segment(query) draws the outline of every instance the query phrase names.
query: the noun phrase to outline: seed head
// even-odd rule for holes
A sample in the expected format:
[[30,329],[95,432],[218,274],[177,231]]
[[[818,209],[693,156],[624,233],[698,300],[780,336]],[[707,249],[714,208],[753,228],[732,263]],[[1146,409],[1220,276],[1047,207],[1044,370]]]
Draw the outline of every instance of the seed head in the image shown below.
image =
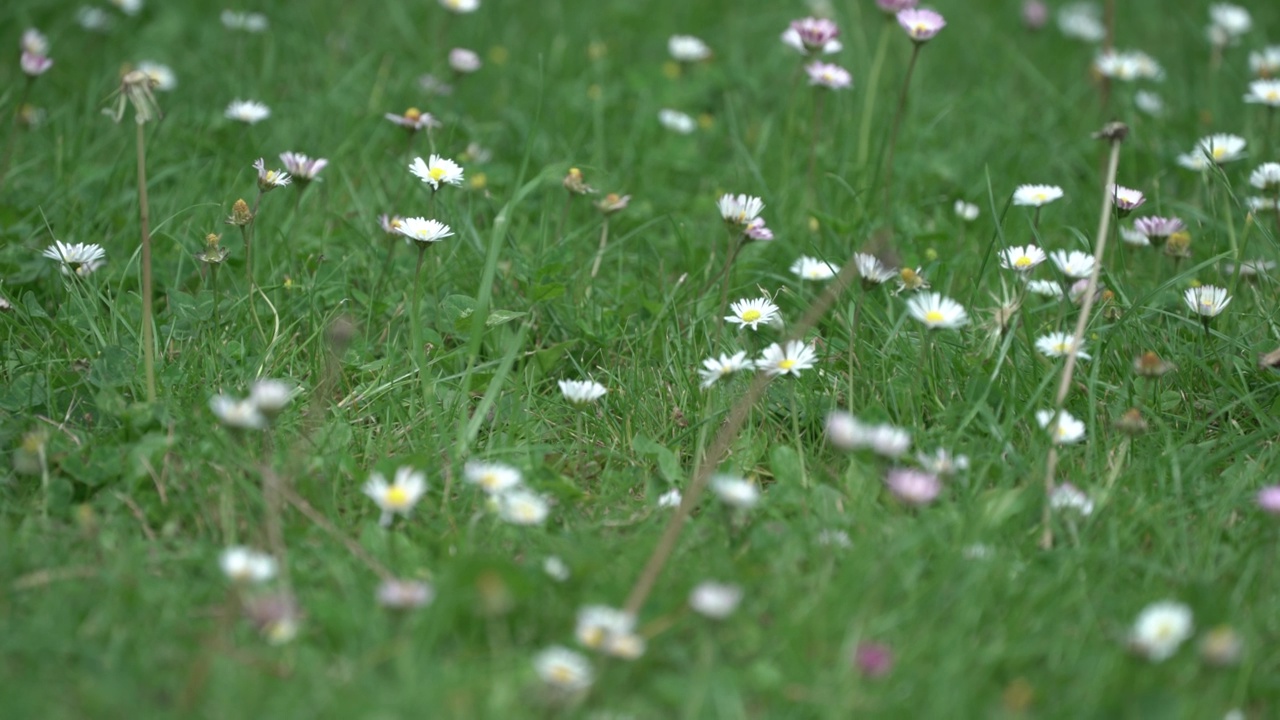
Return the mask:
[[229,224],[243,227],[248,225],[253,219],[253,215],[247,203],[244,199],[239,199],[233,204],[232,213],[226,221]]

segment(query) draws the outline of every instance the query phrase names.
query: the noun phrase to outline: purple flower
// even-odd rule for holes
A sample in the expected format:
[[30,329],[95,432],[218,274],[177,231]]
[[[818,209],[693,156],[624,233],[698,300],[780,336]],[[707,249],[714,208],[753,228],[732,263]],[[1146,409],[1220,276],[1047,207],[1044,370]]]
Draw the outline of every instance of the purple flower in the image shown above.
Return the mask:
[[1141,205],[1145,202],[1145,195],[1140,191],[1113,184],[1110,188],[1116,208],[1122,216],[1127,214]]
[[890,492],[901,501],[909,505],[922,506],[930,503],[936,499],[941,491],[941,483],[936,475],[922,470],[905,468],[895,468],[888,471],[885,482]]
[[1272,485],[1264,488],[1257,493],[1257,503],[1262,510],[1274,515],[1280,515],[1280,485]]
[[750,222],[744,230],[744,234],[750,239],[758,241],[770,241],[774,239],[774,234],[766,225],[764,219],[757,217]]
[[834,90],[845,89],[852,86],[852,78],[848,71],[837,65],[816,61],[804,67],[808,75],[810,86],[819,86]]
[[918,0],[876,0],[878,7],[887,14],[896,14],[903,10],[915,8]]
[[892,650],[888,645],[877,643],[860,643],[856,649],[854,657],[855,667],[865,676],[871,678],[878,678],[883,677],[891,671],[894,660]]
[[1025,0],[1022,7],[1022,19],[1027,28],[1033,30],[1038,30],[1044,27],[1048,19],[1048,8],[1042,0]]
[[939,13],[929,10],[913,8],[901,11],[896,16],[898,23],[915,42],[922,43],[932,39],[946,24],[945,20]]
[[24,51],[21,55],[20,65],[24,73],[31,77],[36,77],[48,71],[53,66],[53,61],[48,57],[35,53]]
[[1155,216],[1137,218],[1134,222],[1134,229],[1148,238],[1154,245],[1159,245],[1170,236],[1184,229],[1185,225],[1180,219],[1173,217],[1167,218]]
[[792,22],[787,30],[782,34],[782,41],[786,44],[795,48],[804,54],[829,54],[837,52],[842,49],[842,45],[836,38],[839,34],[838,26],[832,21],[827,19],[810,17]]
[[291,152],[284,152],[279,156],[288,173],[296,180],[302,183],[315,179],[319,172],[327,166],[328,160],[321,158],[311,158],[304,154]]

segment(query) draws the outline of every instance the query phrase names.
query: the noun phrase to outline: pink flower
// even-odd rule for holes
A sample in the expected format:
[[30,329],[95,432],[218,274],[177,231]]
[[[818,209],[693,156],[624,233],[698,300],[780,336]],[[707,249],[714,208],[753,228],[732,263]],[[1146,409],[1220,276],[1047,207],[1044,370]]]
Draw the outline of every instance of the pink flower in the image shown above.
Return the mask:
[[1272,485],[1264,488],[1257,493],[1257,503],[1262,510],[1274,515],[1280,515],[1280,485]]
[[463,74],[468,74],[481,69],[482,63],[478,55],[474,52],[468,49],[462,48],[454,48],[449,53],[448,60],[450,67],[456,72]]
[[938,13],[930,10],[920,9],[908,9],[897,13],[896,18],[899,24],[914,42],[923,43],[933,38],[946,24],[944,18]]
[[303,184],[314,179],[328,165],[328,160],[321,158],[311,158],[302,153],[286,152],[279,155],[280,159],[286,170],[293,178]]
[[1141,205],[1145,202],[1145,195],[1140,191],[1113,184],[1110,187],[1116,208],[1123,215],[1127,214]]
[[53,61],[48,57],[34,53],[24,51],[21,56],[21,67],[24,73],[31,77],[36,77],[48,71],[53,66]]
[[849,72],[837,65],[816,61],[804,67],[809,77],[810,85],[824,87],[834,90],[845,89],[852,86],[852,79]]
[[905,468],[895,468],[888,471],[885,482],[888,488],[893,495],[906,504],[920,506],[928,504],[936,499],[941,491],[941,483],[936,475],[922,470]]
[[757,217],[748,224],[743,233],[749,238],[758,241],[770,241],[774,239],[774,234],[766,225],[764,219]]
[[883,11],[889,14],[896,14],[900,11],[915,8],[917,4],[917,0],[876,0],[878,7]]
[[795,48],[804,54],[831,54],[842,50],[842,45],[836,38],[839,33],[838,27],[832,20],[810,17],[792,22],[781,38],[784,43]]
[[1166,218],[1157,216],[1149,216],[1136,219],[1134,223],[1134,229],[1158,245],[1170,236],[1184,229],[1185,225],[1181,220],[1175,217]]
[[885,644],[875,643],[860,643],[856,649],[854,659],[855,666],[865,676],[871,678],[879,678],[888,674],[892,668],[894,659],[891,648]]
[[1044,27],[1048,19],[1048,8],[1042,0],[1025,0],[1022,7],[1022,19],[1027,28],[1033,30],[1038,30]]

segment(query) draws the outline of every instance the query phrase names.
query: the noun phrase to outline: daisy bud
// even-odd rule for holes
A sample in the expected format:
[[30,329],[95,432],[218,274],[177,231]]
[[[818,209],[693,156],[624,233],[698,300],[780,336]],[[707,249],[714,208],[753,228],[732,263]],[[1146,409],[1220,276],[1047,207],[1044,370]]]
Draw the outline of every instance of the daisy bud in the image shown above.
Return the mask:
[[1122,414],[1115,424],[1116,428],[1127,435],[1135,436],[1144,432],[1149,428],[1140,411],[1136,408],[1131,408]]
[[226,221],[229,224],[243,227],[249,224],[253,219],[253,215],[247,203],[244,199],[239,199],[233,204],[232,213]]

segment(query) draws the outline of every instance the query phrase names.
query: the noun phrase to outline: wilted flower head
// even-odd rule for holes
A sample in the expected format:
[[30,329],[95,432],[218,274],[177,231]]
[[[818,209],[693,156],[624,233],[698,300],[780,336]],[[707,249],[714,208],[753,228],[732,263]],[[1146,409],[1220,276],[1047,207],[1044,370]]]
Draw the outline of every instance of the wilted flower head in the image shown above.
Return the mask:
[[317,179],[317,175],[327,166],[329,160],[321,158],[311,158],[304,154],[292,152],[286,152],[279,155],[283,165],[290,175],[301,184]]
[[814,86],[819,86],[834,90],[845,89],[852,86],[852,78],[848,71],[837,65],[816,61],[805,66],[805,70],[809,78],[809,85]]
[[696,585],[689,597],[689,605],[696,612],[706,617],[717,620],[726,618],[735,611],[743,596],[743,590],[740,586],[712,581],[706,581]]
[[269,117],[271,113],[270,109],[264,104],[256,101],[244,101],[237,99],[230,102],[223,115],[228,119],[251,124],[255,124]]
[[616,193],[610,193],[600,198],[595,204],[596,208],[603,214],[608,215],[621,211],[628,206],[631,196],[629,195],[620,195]]
[[134,70],[124,74],[116,94],[115,106],[111,113],[114,121],[119,122],[123,117],[126,107],[131,105],[135,113],[135,121],[140,124],[158,119],[162,116],[153,94],[154,81],[151,76],[139,70]]
[[1163,360],[1159,355],[1152,351],[1148,351],[1134,359],[1134,370],[1139,376],[1148,377],[1160,377],[1175,369],[1174,365]]
[[572,194],[589,194],[594,192],[594,189],[585,184],[582,172],[577,168],[573,166],[568,172],[562,182],[566,190]]
[[805,54],[830,54],[838,52],[842,49],[842,45],[836,38],[839,34],[838,26],[832,21],[824,18],[807,17],[800,20],[793,21],[788,28],[782,35],[783,42]]
[[893,468],[887,472],[885,482],[888,489],[895,497],[906,504],[920,506],[928,504],[935,500],[941,492],[942,484],[937,476],[927,471],[909,468]]
[[560,380],[558,384],[564,397],[572,403],[578,405],[582,405],[595,402],[606,394],[608,390],[602,385],[592,380]]
[[151,78],[151,89],[162,91],[170,91],[177,87],[176,74],[166,65],[152,61],[140,61],[136,69]]
[[234,202],[231,214],[227,219],[225,223],[242,227],[249,224],[252,221],[254,216],[246,201],[242,198]]
[[704,41],[694,36],[684,35],[672,35],[668,41],[668,52],[675,61],[688,63],[699,62],[708,59],[711,55],[711,51]]
[[933,38],[945,27],[946,23],[942,15],[934,11],[925,9],[912,8],[898,12],[896,18],[899,24],[912,40],[917,43],[923,43]]
[[403,114],[387,113],[383,116],[391,122],[404,128],[412,133],[425,128],[428,129],[442,127],[440,123],[430,113],[421,111],[417,108],[409,107]]
[[1151,604],[1142,610],[1130,633],[1129,641],[1132,648],[1154,662],[1160,662],[1172,656],[1183,642],[1191,637],[1194,628],[1191,610],[1184,604],[1168,601]]
[[85,243],[65,243],[55,240],[54,244],[43,251],[41,256],[59,261],[61,270],[64,275],[73,275],[79,277],[86,277],[102,266],[105,262],[105,250],[97,244]]
[[213,233],[206,234],[204,250],[196,254],[196,258],[211,265],[217,265],[225,261],[229,255],[229,251],[220,245],[221,236]]
[[384,475],[378,472],[371,473],[370,478],[363,488],[363,492],[375,502],[382,512],[379,522],[384,527],[389,527],[396,514],[407,516],[425,493],[427,489],[425,474],[410,467],[404,466],[397,469],[392,483],[388,483]]

